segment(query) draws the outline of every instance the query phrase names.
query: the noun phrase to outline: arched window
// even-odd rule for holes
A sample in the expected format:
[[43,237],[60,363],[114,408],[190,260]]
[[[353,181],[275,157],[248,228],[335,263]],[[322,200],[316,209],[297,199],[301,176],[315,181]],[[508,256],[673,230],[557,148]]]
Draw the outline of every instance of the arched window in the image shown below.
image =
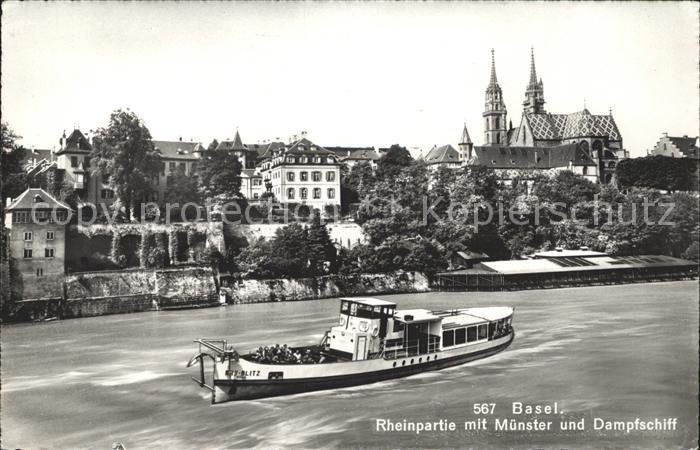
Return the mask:
[[587,141],[581,141],[579,144],[579,148],[585,152],[588,153],[589,151],[589,145]]
[[501,117],[497,116],[495,118],[495,129],[499,129],[500,127],[500,118]]
[[600,140],[596,140],[593,142],[592,149],[597,152],[598,152],[602,150],[603,148],[603,144]]
[[335,197],[335,189],[333,188],[328,188],[327,194],[329,199],[334,199]]
[[308,189],[306,188],[301,188],[300,191],[300,199],[304,200],[307,199],[308,195]]
[[496,134],[496,143],[500,143],[500,133],[498,134]]

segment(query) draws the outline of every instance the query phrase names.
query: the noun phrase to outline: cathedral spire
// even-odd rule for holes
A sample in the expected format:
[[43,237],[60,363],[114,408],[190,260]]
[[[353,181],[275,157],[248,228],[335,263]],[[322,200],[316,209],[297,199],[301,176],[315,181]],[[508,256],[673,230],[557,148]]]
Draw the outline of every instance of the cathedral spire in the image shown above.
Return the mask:
[[544,113],[544,103],[545,103],[543,91],[543,84],[541,78],[538,81],[535,64],[534,53],[534,48],[531,48],[530,78],[525,93],[525,100],[523,103],[524,109],[526,113]]
[[496,74],[495,63],[494,49],[491,49],[491,68],[490,85],[497,85],[498,83]]
[[531,57],[530,76],[529,85],[530,87],[535,86],[537,86],[538,82],[536,72],[534,53],[534,47],[531,47]]

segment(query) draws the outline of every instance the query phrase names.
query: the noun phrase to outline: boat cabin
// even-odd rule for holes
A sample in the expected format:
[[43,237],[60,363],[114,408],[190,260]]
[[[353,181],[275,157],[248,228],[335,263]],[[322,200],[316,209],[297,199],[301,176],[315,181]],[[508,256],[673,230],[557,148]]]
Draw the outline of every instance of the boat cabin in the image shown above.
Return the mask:
[[324,340],[324,351],[342,360],[353,361],[382,357],[387,358],[396,358],[429,353],[480,343],[502,337],[510,333],[513,309],[505,307],[474,308],[444,311],[432,311],[425,309],[412,309],[397,311],[395,303],[373,298],[341,298],[339,324],[330,328]]

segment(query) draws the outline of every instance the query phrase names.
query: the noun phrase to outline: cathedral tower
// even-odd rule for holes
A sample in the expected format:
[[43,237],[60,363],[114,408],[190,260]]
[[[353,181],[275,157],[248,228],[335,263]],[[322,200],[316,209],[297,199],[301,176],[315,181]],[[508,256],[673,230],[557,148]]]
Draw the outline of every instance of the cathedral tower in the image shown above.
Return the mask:
[[485,141],[484,145],[490,145],[494,146],[503,145],[507,145],[506,139],[507,133],[506,109],[502,95],[502,91],[497,81],[495,66],[494,53],[493,48],[491,51],[492,61],[490,82],[486,92],[485,110],[482,115],[485,119]]
[[545,103],[543,91],[543,84],[541,79],[538,81],[536,73],[534,55],[534,49],[531,49],[531,58],[530,79],[525,94],[525,100],[523,103],[525,113],[544,113],[544,103]]

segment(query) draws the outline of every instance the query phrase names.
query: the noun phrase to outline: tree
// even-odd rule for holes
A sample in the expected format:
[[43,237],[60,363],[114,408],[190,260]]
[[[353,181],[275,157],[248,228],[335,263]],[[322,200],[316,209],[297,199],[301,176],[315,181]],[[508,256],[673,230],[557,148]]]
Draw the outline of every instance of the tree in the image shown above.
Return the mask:
[[136,216],[137,204],[144,201],[147,195],[152,191],[151,180],[159,175],[161,164],[160,154],[156,151],[152,142],[150,132],[139,118],[132,112],[128,110],[116,110],[111,114],[109,123],[107,127],[98,129],[93,139],[92,161],[93,173],[100,173],[107,178],[110,186],[115,192],[117,197],[127,208],[127,217],[133,220]]
[[336,269],[337,257],[337,251],[331,240],[325,224],[320,222],[320,215],[316,210],[313,217],[312,222],[307,231],[307,236],[308,242],[306,246],[306,250],[308,254],[309,264],[311,275],[319,275],[325,273],[325,263],[329,263],[329,271]]
[[169,177],[172,177],[169,182],[168,188],[165,194],[165,200],[170,203],[180,203],[180,205],[190,202],[199,204],[201,201],[201,195],[199,191],[199,187],[198,178],[195,176],[188,176],[183,167],[178,167],[176,171]]
[[206,152],[203,156],[198,166],[201,193],[204,197],[209,198],[220,196],[227,200],[239,197],[241,182],[240,176],[242,167],[235,153],[222,150],[216,151]]
[[394,178],[400,173],[402,169],[412,164],[413,159],[409,152],[406,148],[394,143],[390,148],[379,160],[376,174],[378,179],[383,180],[388,180]]
[[216,140],[218,139],[213,139],[211,143],[208,145],[207,150],[210,151],[216,150],[217,146],[218,148],[219,142]]
[[0,213],[4,219],[5,198],[15,198],[27,189],[27,180],[26,173],[22,165],[26,151],[22,146],[17,144],[16,141],[21,138],[10,127],[7,123],[3,122],[0,125],[1,129],[2,149],[0,166],[2,179],[0,184],[0,188],[2,204],[0,207]]
[[690,158],[675,158],[657,155],[639,158],[621,160],[616,167],[617,182],[622,188],[635,187],[646,187],[670,191],[688,191],[697,189],[697,185],[693,180],[693,172],[697,169],[698,161]]

